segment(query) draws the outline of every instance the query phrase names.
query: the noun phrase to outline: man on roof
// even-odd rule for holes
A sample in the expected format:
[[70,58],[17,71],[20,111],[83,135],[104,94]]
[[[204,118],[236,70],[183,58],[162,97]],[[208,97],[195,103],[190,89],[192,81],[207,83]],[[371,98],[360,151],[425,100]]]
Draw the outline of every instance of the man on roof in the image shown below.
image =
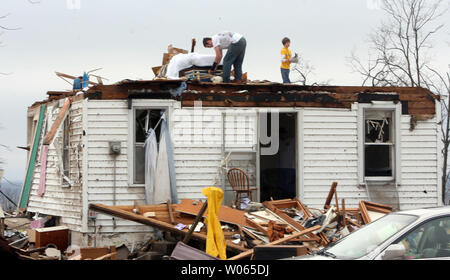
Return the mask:
[[231,68],[233,64],[235,75],[235,81],[238,82],[242,81],[242,64],[244,59],[246,46],[246,42],[245,38],[241,34],[233,32],[224,31],[217,34],[211,37],[207,37],[203,38],[203,43],[204,47],[209,48],[214,48],[216,55],[216,57],[212,66],[210,72],[214,73],[217,69],[218,64],[221,62],[223,54],[222,51],[224,49],[228,49],[226,54],[223,60],[223,75],[222,73],[223,82],[230,82]]

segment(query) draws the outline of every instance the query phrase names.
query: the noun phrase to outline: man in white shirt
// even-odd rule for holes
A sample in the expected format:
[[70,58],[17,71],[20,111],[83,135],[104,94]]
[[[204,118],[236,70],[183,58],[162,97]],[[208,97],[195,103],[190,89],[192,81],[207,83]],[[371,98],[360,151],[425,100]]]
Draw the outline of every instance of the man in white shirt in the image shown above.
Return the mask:
[[242,64],[244,59],[246,46],[246,41],[244,37],[240,33],[229,32],[225,31],[217,34],[211,37],[207,37],[203,38],[203,43],[204,47],[209,48],[214,48],[216,55],[214,62],[211,68],[211,72],[215,72],[222,58],[222,49],[228,49],[226,54],[223,60],[223,82],[230,82],[231,66],[233,65],[235,73],[235,81],[242,81]]

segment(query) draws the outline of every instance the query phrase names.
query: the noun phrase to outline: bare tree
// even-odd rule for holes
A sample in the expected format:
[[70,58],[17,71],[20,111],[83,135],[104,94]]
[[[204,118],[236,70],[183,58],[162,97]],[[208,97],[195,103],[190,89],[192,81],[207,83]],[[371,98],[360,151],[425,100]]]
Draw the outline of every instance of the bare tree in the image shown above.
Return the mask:
[[[9,31],[22,29],[20,27],[12,28],[5,25],[0,24],[0,30],[4,30],[1,32],[0,33],[0,38],[4,33],[4,31]],[[10,17],[10,13],[3,15],[0,16],[0,21],[6,19],[9,15]],[[30,4],[37,4],[41,3],[41,1],[37,1],[27,0]],[[6,73],[0,72],[0,75],[8,75],[11,73]],[[0,47],[4,46],[3,45],[3,43],[1,40],[0,42]]]
[[331,80],[324,81],[320,82],[315,82],[311,83],[311,76],[315,74],[315,67],[307,60],[302,57],[302,55],[298,55],[298,62],[294,63],[292,67],[291,68],[291,82],[295,84],[305,85],[322,86],[329,85],[331,82]]
[[425,87],[441,97],[443,122],[442,129],[444,146],[443,155],[444,155],[442,188],[444,200],[445,188],[447,180],[447,159],[450,136],[449,131],[449,122],[450,118],[448,100],[450,85],[449,74],[437,70],[432,66],[430,52],[433,48],[432,41],[434,35],[443,28],[444,24],[438,22],[448,9],[448,3],[441,0],[382,0],[382,9],[388,14],[388,20],[384,22],[370,34],[369,39],[370,52],[368,60],[363,62],[353,51],[348,59],[351,69],[363,77],[362,85],[381,86],[394,86]]
[[438,71],[430,68],[428,69],[433,72],[434,76],[437,77],[437,81],[433,84],[426,82],[428,88],[433,88],[435,92],[440,93],[441,101],[441,107],[442,117],[441,128],[443,147],[443,162],[442,185],[442,192],[445,205],[446,191],[446,186],[449,179],[449,174],[447,173],[448,165],[448,160],[450,141],[450,76],[449,72],[446,72],[445,75],[441,75]]

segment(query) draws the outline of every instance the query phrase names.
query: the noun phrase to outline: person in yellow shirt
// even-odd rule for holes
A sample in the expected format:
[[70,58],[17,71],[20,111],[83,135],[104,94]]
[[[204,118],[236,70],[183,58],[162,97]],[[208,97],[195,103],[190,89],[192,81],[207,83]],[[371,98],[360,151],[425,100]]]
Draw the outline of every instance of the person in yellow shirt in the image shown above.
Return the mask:
[[290,66],[292,54],[290,49],[289,51],[290,43],[290,39],[286,37],[282,40],[283,47],[284,46],[281,50],[281,74],[283,82],[284,83],[291,83],[289,78],[290,70]]
[[283,83],[291,83],[290,78],[289,80],[290,68],[290,64],[293,63],[298,63],[299,58],[297,52],[293,58],[290,49],[289,51],[290,43],[290,39],[286,37],[282,40],[283,47],[284,46],[281,51],[281,73],[283,81]]

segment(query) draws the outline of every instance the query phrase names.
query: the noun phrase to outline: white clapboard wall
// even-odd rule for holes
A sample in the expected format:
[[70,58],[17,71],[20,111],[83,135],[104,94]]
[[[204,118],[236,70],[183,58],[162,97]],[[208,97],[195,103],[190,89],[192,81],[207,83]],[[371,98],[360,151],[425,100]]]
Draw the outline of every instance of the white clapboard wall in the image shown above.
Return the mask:
[[[116,205],[132,205],[135,201],[145,204],[144,185],[131,185],[130,174],[132,165],[130,152],[132,117],[126,100],[84,100],[73,102],[69,115],[72,134],[70,138],[71,154],[71,179],[78,183],[70,188],[63,188],[61,177],[56,174],[56,154],[51,145],[49,152],[47,175],[47,191],[43,198],[37,196],[39,181],[40,164],[36,165],[28,210],[61,217],[61,222],[75,231],[94,232],[93,222],[86,218],[88,204],[93,203],[114,204],[113,157],[109,153],[109,141],[121,141],[121,154],[116,157]],[[157,107],[163,103],[169,104],[169,123],[173,144],[178,198],[205,199],[201,192],[204,187],[225,185],[224,203],[229,205],[235,197],[225,177],[223,181],[217,175],[224,157],[232,151],[228,167],[239,167],[247,171],[252,185],[256,185],[257,169],[257,153],[255,144],[257,140],[257,108],[232,110],[225,112],[225,108],[181,108],[179,103],[174,101],[134,99],[133,105],[153,104]],[[359,201],[368,199],[366,189],[358,186],[358,118],[356,109],[291,108],[299,113],[299,155],[299,197],[310,207],[322,208],[332,182],[337,181],[339,199],[345,199],[347,207],[356,207]],[[440,165],[439,127],[437,117],[424,121],[418,121],[414,130],[410,131],[410,115],[401,115],[401,185],[395,187],[401,209],[406,209],[439,205]],[[98,214],[95,225],[101,227],[101,232],[147,232],[150,227],[122,219],[113,220],[111,216]],[[54,102],[48,105],[48,111],[54,120],[59,109],[52,110]],[[62,127],[54,140],[62,142]],[[225,146],[221,145],[225,137]],[[77,154],[75,147],[80,147]]]

